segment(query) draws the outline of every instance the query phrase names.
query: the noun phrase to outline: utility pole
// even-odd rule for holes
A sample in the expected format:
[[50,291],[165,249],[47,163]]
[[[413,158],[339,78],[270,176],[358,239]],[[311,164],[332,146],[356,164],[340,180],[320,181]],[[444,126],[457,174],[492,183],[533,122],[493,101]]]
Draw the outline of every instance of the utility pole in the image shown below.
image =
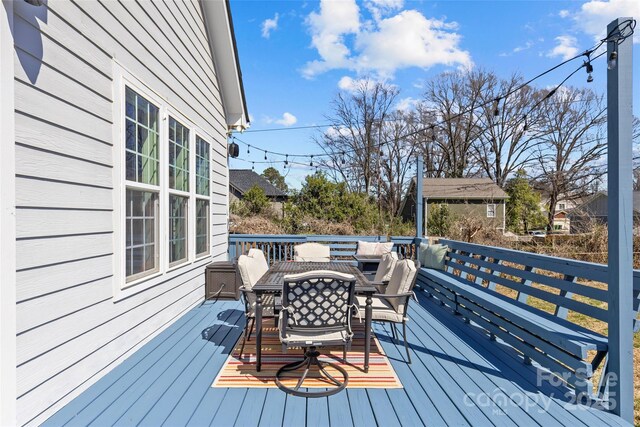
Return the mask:
[[629,23],[633,18],[618,18],[610,23],[607,28],[608,39],[607,44],[608,69],[607,76],[607,92],[608,170],[608,274],[609,315],[608,334],[609,401],[611,410],[629,423],[633,423],[634,415],[633,356],[633,298],[632,255],[633,249],[632,220],[633,203],[632,192],[632,51],[633,46],[632,27],[625,27],[625,23]]

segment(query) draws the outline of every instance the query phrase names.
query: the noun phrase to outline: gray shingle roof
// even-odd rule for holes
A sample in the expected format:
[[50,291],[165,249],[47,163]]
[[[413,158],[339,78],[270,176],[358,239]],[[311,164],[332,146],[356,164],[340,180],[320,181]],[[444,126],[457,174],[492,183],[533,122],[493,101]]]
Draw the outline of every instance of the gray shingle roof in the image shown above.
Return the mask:
[[252,170],[246,169],[229,169],[229,181],[230,185],[243,194],[252,187],[256,185],[262,189],[267,197],[279,197],[286,196],[286,193],[285,193],[274,186],[263,177]]
[[509,196],[497,185],[489,178],[425,178],[423,181],[423,194],[424,198],[441,199],[505,199]]

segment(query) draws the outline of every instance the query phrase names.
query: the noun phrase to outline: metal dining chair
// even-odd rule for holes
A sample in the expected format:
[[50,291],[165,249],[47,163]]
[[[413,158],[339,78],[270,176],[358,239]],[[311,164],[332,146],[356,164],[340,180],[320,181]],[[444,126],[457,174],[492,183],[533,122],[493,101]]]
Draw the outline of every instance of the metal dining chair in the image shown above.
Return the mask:
[[[404,345],[407,356],[407,362],[411,364],[411,359],[408,346],[406,331],[407,314],[409,302],[412,296],[417,276],[417,271],[416,264],[411,260],[406,259],[397,262],[387,285],[381,284],[385,287],[384,292],[377,293],[372,296],[372,321],[384,322],[390,323],[393,336],[397,343],[397,335],[396,324],[402,324]],[[357,301],[359,308],[359,316],[364,317],[365,311],[366,297],[362,296],[358,296]]]
[[[285,276],[282,297],[282,309],[279,321],[280,339],[284,351],[291,347],[302,347],[304,351],[304,359],[284,365],[276,373],[276,384],[282,390],[295,396],[312,397],[323,397],[335,394],[344,389],[348,383],[348,372],[337,364],[319,360],[320,353],[316,348],[322,346],[343,346],[343,358],[346,362],[346,353],[352,342],[351,317],[353,308],[355,308],[354,297],[356,280],[353,275],[323,270],[309,272]],[[334,387],[314,392],[300,389],[312,368],[317,368]],[[294,387],[288,387],[283,384],[284,374],[303,369],[302,374]],[[327,366],[336,370],[344,377],[342,382],[326,371]]]
[[[266,259],[262,251],[258,249],[250,249],[247,255],[242,255],[238,258],[237,265],[242,281],[241,291],[245,307],[246,322],[240,353],[241,358],[246,342],[250,340],[252,331],[255,324],[255,316],[256,296],[253,291],[253,287],[260,278],[268,271],[269,267]],[[274,295],[267,294],[263,296],[263,318],[274,318],[276,315]]]

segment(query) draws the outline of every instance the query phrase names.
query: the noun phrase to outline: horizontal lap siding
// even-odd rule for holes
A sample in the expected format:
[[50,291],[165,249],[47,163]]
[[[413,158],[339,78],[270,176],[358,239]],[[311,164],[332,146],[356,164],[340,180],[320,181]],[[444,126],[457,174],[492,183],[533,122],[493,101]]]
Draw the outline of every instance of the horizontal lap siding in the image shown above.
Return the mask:
[[[198,2],[97,2],[49,0],[46,7],[37,8],[16,1],[15,43],[17,243],[18,423],[36,424],[46,419],[203,298],[204,266],[214,259],[226,258],[227,244],[226,203],[226,145],[223,107]],[[168,274],[153,287],[117,302],[113,301],[114,222],[113,190],[121,184],[112,180],[114,152],[113,128],[113,59],[167,100],[169,104],[212,136],[212,166],[211,255]]]

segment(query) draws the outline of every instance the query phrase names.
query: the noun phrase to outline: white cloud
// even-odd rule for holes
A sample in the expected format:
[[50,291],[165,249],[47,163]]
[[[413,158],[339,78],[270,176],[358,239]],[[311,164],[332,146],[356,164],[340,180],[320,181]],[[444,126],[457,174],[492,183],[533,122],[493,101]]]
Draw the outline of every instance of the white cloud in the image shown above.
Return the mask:
[[374,17],[374,21],[361,21],[361,12],[355,0],[321,0],[320,13],[312,12],[306,20],[312,36],[312,45],[318,52],[320,59],[308,62],[303,70],[303,75],[309,78],[333,69],[346,69],[362,73],[375,73],[382,79],[392,77],[397,69],[413,67],[428,68],[437,64],[468,67],[472,66],[470,54],[459,47],[461,36],[455,32],[458,24],[436,19],[429,19],[416,10],[396,11],[404,4],[399,0],[372,0],[364,4]]
[[404,112],[412,110],[416,108],[419,103],[420,105],[420,101],[421,100],[410,97],[405,97],[407,98],[400,99],[397,104],[395,108],[400,111],[404,111]]
[[579,51],[578,47],[576,46],[577,42],[576,38],[572,36],[566,35],[562,35],[555,38],[557,44],[551,51],[547,52],[547,57],[556,57],[561,56],[563,60],[569,59],[577,55]]
[[271,37],[270,36],[271,32],[277,30],[278,26],[279,15],[280,14],[276,13],[273,18],[269,18],[263,21],[262,24],[262,37],[267,38]]
[[534,44],[532,41],[527,41],[524,45],[515,47],[513,50],[514,53],[517,53],[526,50],[530,49]]
[[269,123],[273,123],[278,124],[282,126],[288,127],[293,125],[297,123],[297,117],[292,114],[288,112],[284,112],[281,119],[267,119],[268,124]]
[[348,76],[344,76],[339,80],[338,85],[339,89],[348,92],[354,92],[358,89],[365,89],[363,88],[372,89],[377,82],[372,79],[354,79]]
[[[578,28],[598,40],[602,39],[606,34],[606,26],[613,20],[619,17],[626,17],[631,16],[637,19],[640,15],[640,1],[636,0],[611,0],[607,1],[599,0],[593,0],[582,4],[579,11],[575,14],[574,19]],[[634,37],[634,43],[640,43],[640,37],[637,33]]]
[[558,14],[561,18],[565,18],[569,16],[569,11],[565,9],[561,10],[560,10]]

